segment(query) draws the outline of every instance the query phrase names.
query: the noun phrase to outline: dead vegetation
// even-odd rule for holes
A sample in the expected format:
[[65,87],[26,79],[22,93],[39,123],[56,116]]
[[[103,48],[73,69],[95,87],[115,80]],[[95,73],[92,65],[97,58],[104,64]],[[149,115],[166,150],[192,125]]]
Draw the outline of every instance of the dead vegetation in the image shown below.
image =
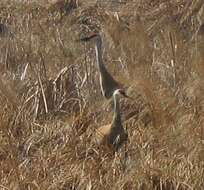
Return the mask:
[[[0,189],[62,189],[113,189],[164,190],[202,190],[204,186],[204,104],[203,93],[204,35],[203,31],[204,19],[204,4],[202,0],[185,1],[181,0],[174,1],[162,0],[152,1],[148,0],[140,1],[131,0],[121,1],[60,1],[60,7],[56,6],[49,7],[44,1],[4,1],[0,2],[0,96]],[[93,44],[80,43],[78,39],[90,31],[101,31],[104,36],[104,58],[107,66],[116,79],[129,87],[128,94],[134,96],[134,101],[121,100],[121,109],[125,126],[128,132],[129,142],[116,154],[98,149],[92,142],[92,134],[95,129],[110,122],[112,118],[112,112],[100,93]]]

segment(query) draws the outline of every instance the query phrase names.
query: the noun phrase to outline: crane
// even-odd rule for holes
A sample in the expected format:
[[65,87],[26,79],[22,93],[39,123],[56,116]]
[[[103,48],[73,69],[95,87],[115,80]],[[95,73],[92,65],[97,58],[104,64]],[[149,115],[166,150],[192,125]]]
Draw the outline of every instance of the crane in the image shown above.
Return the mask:
[[85,41],[86,42],[91,40],[92,39],[94,40],[96,45],[95,44],[96,60],[100,76],[100,85],[103,96],[107,99],[110,99],[116,89],[120,89],[120,91],[123,91],[123,95],[124,97],[128,97],[124,89],[123,89],[121,84],[114,79],[108,71],[104,64],[102,54],[102,38],[100,34],[101,33],[91,33],[91,34],[83,38],[81,38],[81,41]]
[[111,124],[106,125],[102,126],[97,129],[96,128],[96,133],[95,138],[98,144],[101,144],[106,145],[116,151],[118,151],[118,150],[124,142],[128,140],[128,135],[126,131],[124,129],[122,123],[120,109],[120,102],[119,104],[120,96],[123,95],[124,97],[124,91],[120,89],[116,89],[113,94],[113,100],[114,104],[113,113],[114,111],[113,119],[111,123]]

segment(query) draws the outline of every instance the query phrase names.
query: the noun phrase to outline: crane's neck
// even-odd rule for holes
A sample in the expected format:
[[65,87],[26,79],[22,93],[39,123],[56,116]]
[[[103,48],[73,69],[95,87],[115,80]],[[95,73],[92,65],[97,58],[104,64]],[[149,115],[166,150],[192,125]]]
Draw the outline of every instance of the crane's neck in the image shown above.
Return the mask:
[[105,67],[103,63],[102,52],[102,41],[101,36],[98,36],[96,40],[96,44],[95,48],[96,54],[97,63],[100,70],[104,69]]
[[117,126],[120,126],[121,122],[120,106],[119,101],[119,95],[118,94],[114,94],[113,96],[114,100],[114,117],[113,122],[117,123]]

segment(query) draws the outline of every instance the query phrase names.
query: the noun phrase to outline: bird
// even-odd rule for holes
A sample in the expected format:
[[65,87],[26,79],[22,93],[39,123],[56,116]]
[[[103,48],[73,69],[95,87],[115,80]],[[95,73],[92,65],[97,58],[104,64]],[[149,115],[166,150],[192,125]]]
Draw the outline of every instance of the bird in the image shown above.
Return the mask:
[[121,94],[123,97],[124,95],[124,91],[120,89],[116,89],[113,94],[113,98],[114,106],[113,110],[114,114],[113,117],[111,124],[105,125],[100,127],[96,129],[95,134],[95,141],[100,145],[104,145],[108,147],[117,152],[124,142],[128,140],[128,135],[123,126],[121,118],[120,108],[120,104],[119,102]]
[[107,99],[111,99],[112,96],[115,90],[120,89],[122,92],[123,90],[123,95],[124,97],[128,97],[125,91],[125,87],[124,89],[121,84],[114,79],[105,66],[103,61],[102,52],[102,38],[100,33],[93,32],[90,34],[80,39],[81,41],[85,41],[86,42],[92,40],[90,39],[94,39],[96,44],[95,47],[96,56],[96,60],[100,76],[99,80],[102,93],[103,96]]

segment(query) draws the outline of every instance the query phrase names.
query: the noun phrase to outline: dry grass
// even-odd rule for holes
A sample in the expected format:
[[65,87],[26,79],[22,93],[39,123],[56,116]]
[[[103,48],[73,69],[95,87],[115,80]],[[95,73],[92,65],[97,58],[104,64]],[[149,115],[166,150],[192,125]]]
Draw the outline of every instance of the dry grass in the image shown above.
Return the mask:
[[[65,7],[52,6],[41,0],[24,3],[20,1],[5,1],[0,2],[0,46],[1,50],[0,59],[0,157],[0,189],[12,189],[16,190],[33,189],[43,190],[66,189],[94,189],[183,190],[202,190],[204,186],[204,123],[203,74],[204,54],[203,13],[204,5],[202,0],[194,0],[190,2],[182,0],[174,1],[163,0],[157,1],[136,1],[132,0],[124,1],[98,2],[89,0],[77,2],[77,6],[72,7],[69,3],[74,1],[59,1]],[[129,135],[129,142],[118,153],[114,154],[96,146],[92,141],[94,129],[111,121],[112,115],[110,107],[101,95],[98,81],[93,44],[87,44],[79,43],[78,38],[90,31],[102,31],[104,37],[104,59],[108,67],[116,78],[129,88],[128,93],[134,97],[134,101],[122,99],[121,104],[124,123]]]

